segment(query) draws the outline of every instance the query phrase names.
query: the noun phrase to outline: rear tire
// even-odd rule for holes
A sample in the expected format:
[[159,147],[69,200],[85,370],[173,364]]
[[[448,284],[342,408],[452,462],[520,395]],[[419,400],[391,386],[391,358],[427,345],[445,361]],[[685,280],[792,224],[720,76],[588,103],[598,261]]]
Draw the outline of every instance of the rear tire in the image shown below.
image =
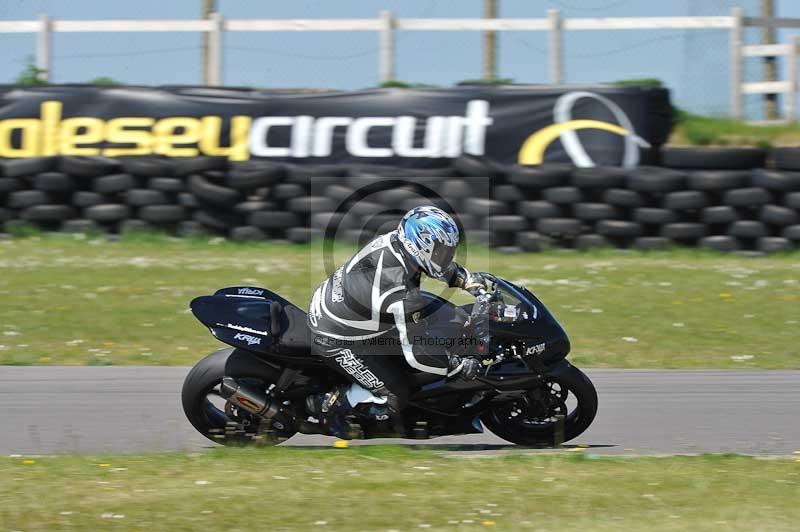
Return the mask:
[[[561,388],[569,391],[577,401],[577,406],[570,412],[566,414],[564,422],[564,442],[571,440],[582,434],[590,425],[596,416],[598,403],[597,394],[593,384],[587,376],[577,368],[570,365],[565,371],[553,376],[546,377],[546,382],[557,383]],[[500,406],[485,413],[480,417],[483,424],[496,435],[508,441],[518,445],[541,447],[554,447],[556,434],[556,422],[551,422],[534,425],[530,425],[517,421],[509,421],[502,413],[508,409]]]
[[[195,429],[208,439],[222,445],[274,445],[290,437],[294,432],[277,435],[258,430],[259,426],[242,426],[242,421],[260,423],[260,418],[246,414],[233,419],[226,413],[225,408],[219,406],[226,401],[220,397],[216,405],[208,397],[219,394],[215,392],[226,373],[226,365],[234,350],[233,348],[224,348],[208,355],[191,369],[185,378],[182,390],[182,402],[184,413]],[[261,374],[257,379],[263,383],[265,380]],[[278,378],[276,373],[273,379],[268,379],[273,381]],[[261,373],[267,371],[262,367]]]

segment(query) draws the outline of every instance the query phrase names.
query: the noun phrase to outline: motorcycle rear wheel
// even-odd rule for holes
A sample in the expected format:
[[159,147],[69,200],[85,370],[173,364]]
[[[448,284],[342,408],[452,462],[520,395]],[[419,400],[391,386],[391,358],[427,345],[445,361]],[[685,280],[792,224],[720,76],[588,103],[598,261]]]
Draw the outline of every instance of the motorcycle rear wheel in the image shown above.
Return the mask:
[[[596,390],[588,377],[576,367],[570,365],[567,369],[556,376],[547,377],[543,382],[543,387],[532,390],[520,401],[511,401],[498,405],[481,416],[481,421],[493,434],[518,445],[540,447],[559,446],[556,415],[564,415],[563,442],[574,439],[586,430],[595,418],[598,402]],[[570,393],[577,406],[569,411],[567,400]]]
[[[203,436],[216,443],[224,445],[245,445],[270,446],[281,442],[295,433],[280,433],[273,430],[265,430],[262,426],[265,422],[260,418],[246,412],[238,412],[220,396],[219,389],[222,379],[226,375],[226,364],[234,349],[226,348],[210,354],[197,363],[186,376],[182,390],[182,403],[185,414],[190,422]],[[257,379],[265,388],[270,384],[262,379]],[[248,378],[247,376],[229,375],[227,376]]]

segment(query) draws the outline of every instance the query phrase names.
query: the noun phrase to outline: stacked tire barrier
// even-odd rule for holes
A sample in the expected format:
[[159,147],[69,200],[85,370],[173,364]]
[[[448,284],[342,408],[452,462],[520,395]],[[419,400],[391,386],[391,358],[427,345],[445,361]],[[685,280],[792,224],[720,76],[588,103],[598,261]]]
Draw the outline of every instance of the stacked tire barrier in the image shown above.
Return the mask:
[[165,230],[178,235],[217,234],[236,240],[287,240],[300,243],[323,237],[345,238],[357,244],[394,226],[406,210],[421,203],[433,203],[455,213],[467,235],[501,251],[535,251],[550,247],[586,248],[610,246],[650,250],[674,246],[698,246],[724,251],[748,250],[766,252],[796,249],[800,244],[800,148],[757,149],[711,148],[667,148],[661,152],[661,166],[628,169],[613,167],[577,168],[560,164],[503,167],[472,157],[456,158],[449,167],[414,169],[368,165],[328,166],[292,165],[258,160],[232,164],[223,158],[145,158],[57,157],[7,160],[0,162],[0,224],[9,233],[19,224],[33,224],[43,229],[73,232],[149,230]]

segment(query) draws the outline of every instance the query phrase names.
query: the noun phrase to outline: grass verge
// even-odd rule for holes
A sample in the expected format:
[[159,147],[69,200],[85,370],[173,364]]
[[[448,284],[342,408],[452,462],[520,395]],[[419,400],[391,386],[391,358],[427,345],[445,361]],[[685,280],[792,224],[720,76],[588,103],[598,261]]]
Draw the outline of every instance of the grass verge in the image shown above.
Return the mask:
[[9,530],[196,530],[211,525],[229,530],[382,530],[441,529],[554,530],[794,530],[800,516],[798,503],[800,464],[789,460],[765,460],[733,455],[653,458],[615,458],[558,454],[517,454],[473,459],[445,456],[426,451],[380,446],[345,450],[276,448],[259,450],[227,449],[195,454],[89,457],[0,458],[0,522]]
[[668,144],[679,146],[693,145],[706,146],[710,145],[721,146],[749,146],[766,148],[776,146],[795,146],[800,144],[800,123],[795,122],[778,124],[756,124],[725,117],[717,117],[697,115],[679,110],[678,119]]
[[[118,364],[189,365],[221,345],[189,314],[188,303],[193,298],[233,284],[267,286],[305,309],[313,289],[326,275],[319,245],[300,246],[274,243],[236,244],[218,240],[182,240],[159,236],[125,236],[121,242],[108,242],[103,238],[75,238],[63,235],[43,235],[0,242],[0,364],[50,364],[101,365]],[[573,345],[571,360],[579,366],[639,368],[800,368],[797,328],[800,318],[800,254],[760,258],[742,258],[689,250],[642,254],[614,250],[583,253],[556,251],[540,254],[501,255],[471,246],[460,258],[471,270],[492,272],[526,286],[541,298],[569,331]],[[352,246],[337,247],[328,264],[340,264],[355,250]],[[428,280],[425,288],[442,291],[446,297],[467,298]]]

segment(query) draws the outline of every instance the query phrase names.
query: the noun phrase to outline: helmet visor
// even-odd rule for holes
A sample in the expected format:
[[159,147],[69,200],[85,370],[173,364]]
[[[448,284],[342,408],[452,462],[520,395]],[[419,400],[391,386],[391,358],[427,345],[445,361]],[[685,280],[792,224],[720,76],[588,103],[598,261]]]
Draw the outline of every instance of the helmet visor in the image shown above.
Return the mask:
[[436,241],[430,259],[432,271],[427,272],[431,277],[438,278],[443,274],[445,270],[453,260],[455,254],[456,248]]

